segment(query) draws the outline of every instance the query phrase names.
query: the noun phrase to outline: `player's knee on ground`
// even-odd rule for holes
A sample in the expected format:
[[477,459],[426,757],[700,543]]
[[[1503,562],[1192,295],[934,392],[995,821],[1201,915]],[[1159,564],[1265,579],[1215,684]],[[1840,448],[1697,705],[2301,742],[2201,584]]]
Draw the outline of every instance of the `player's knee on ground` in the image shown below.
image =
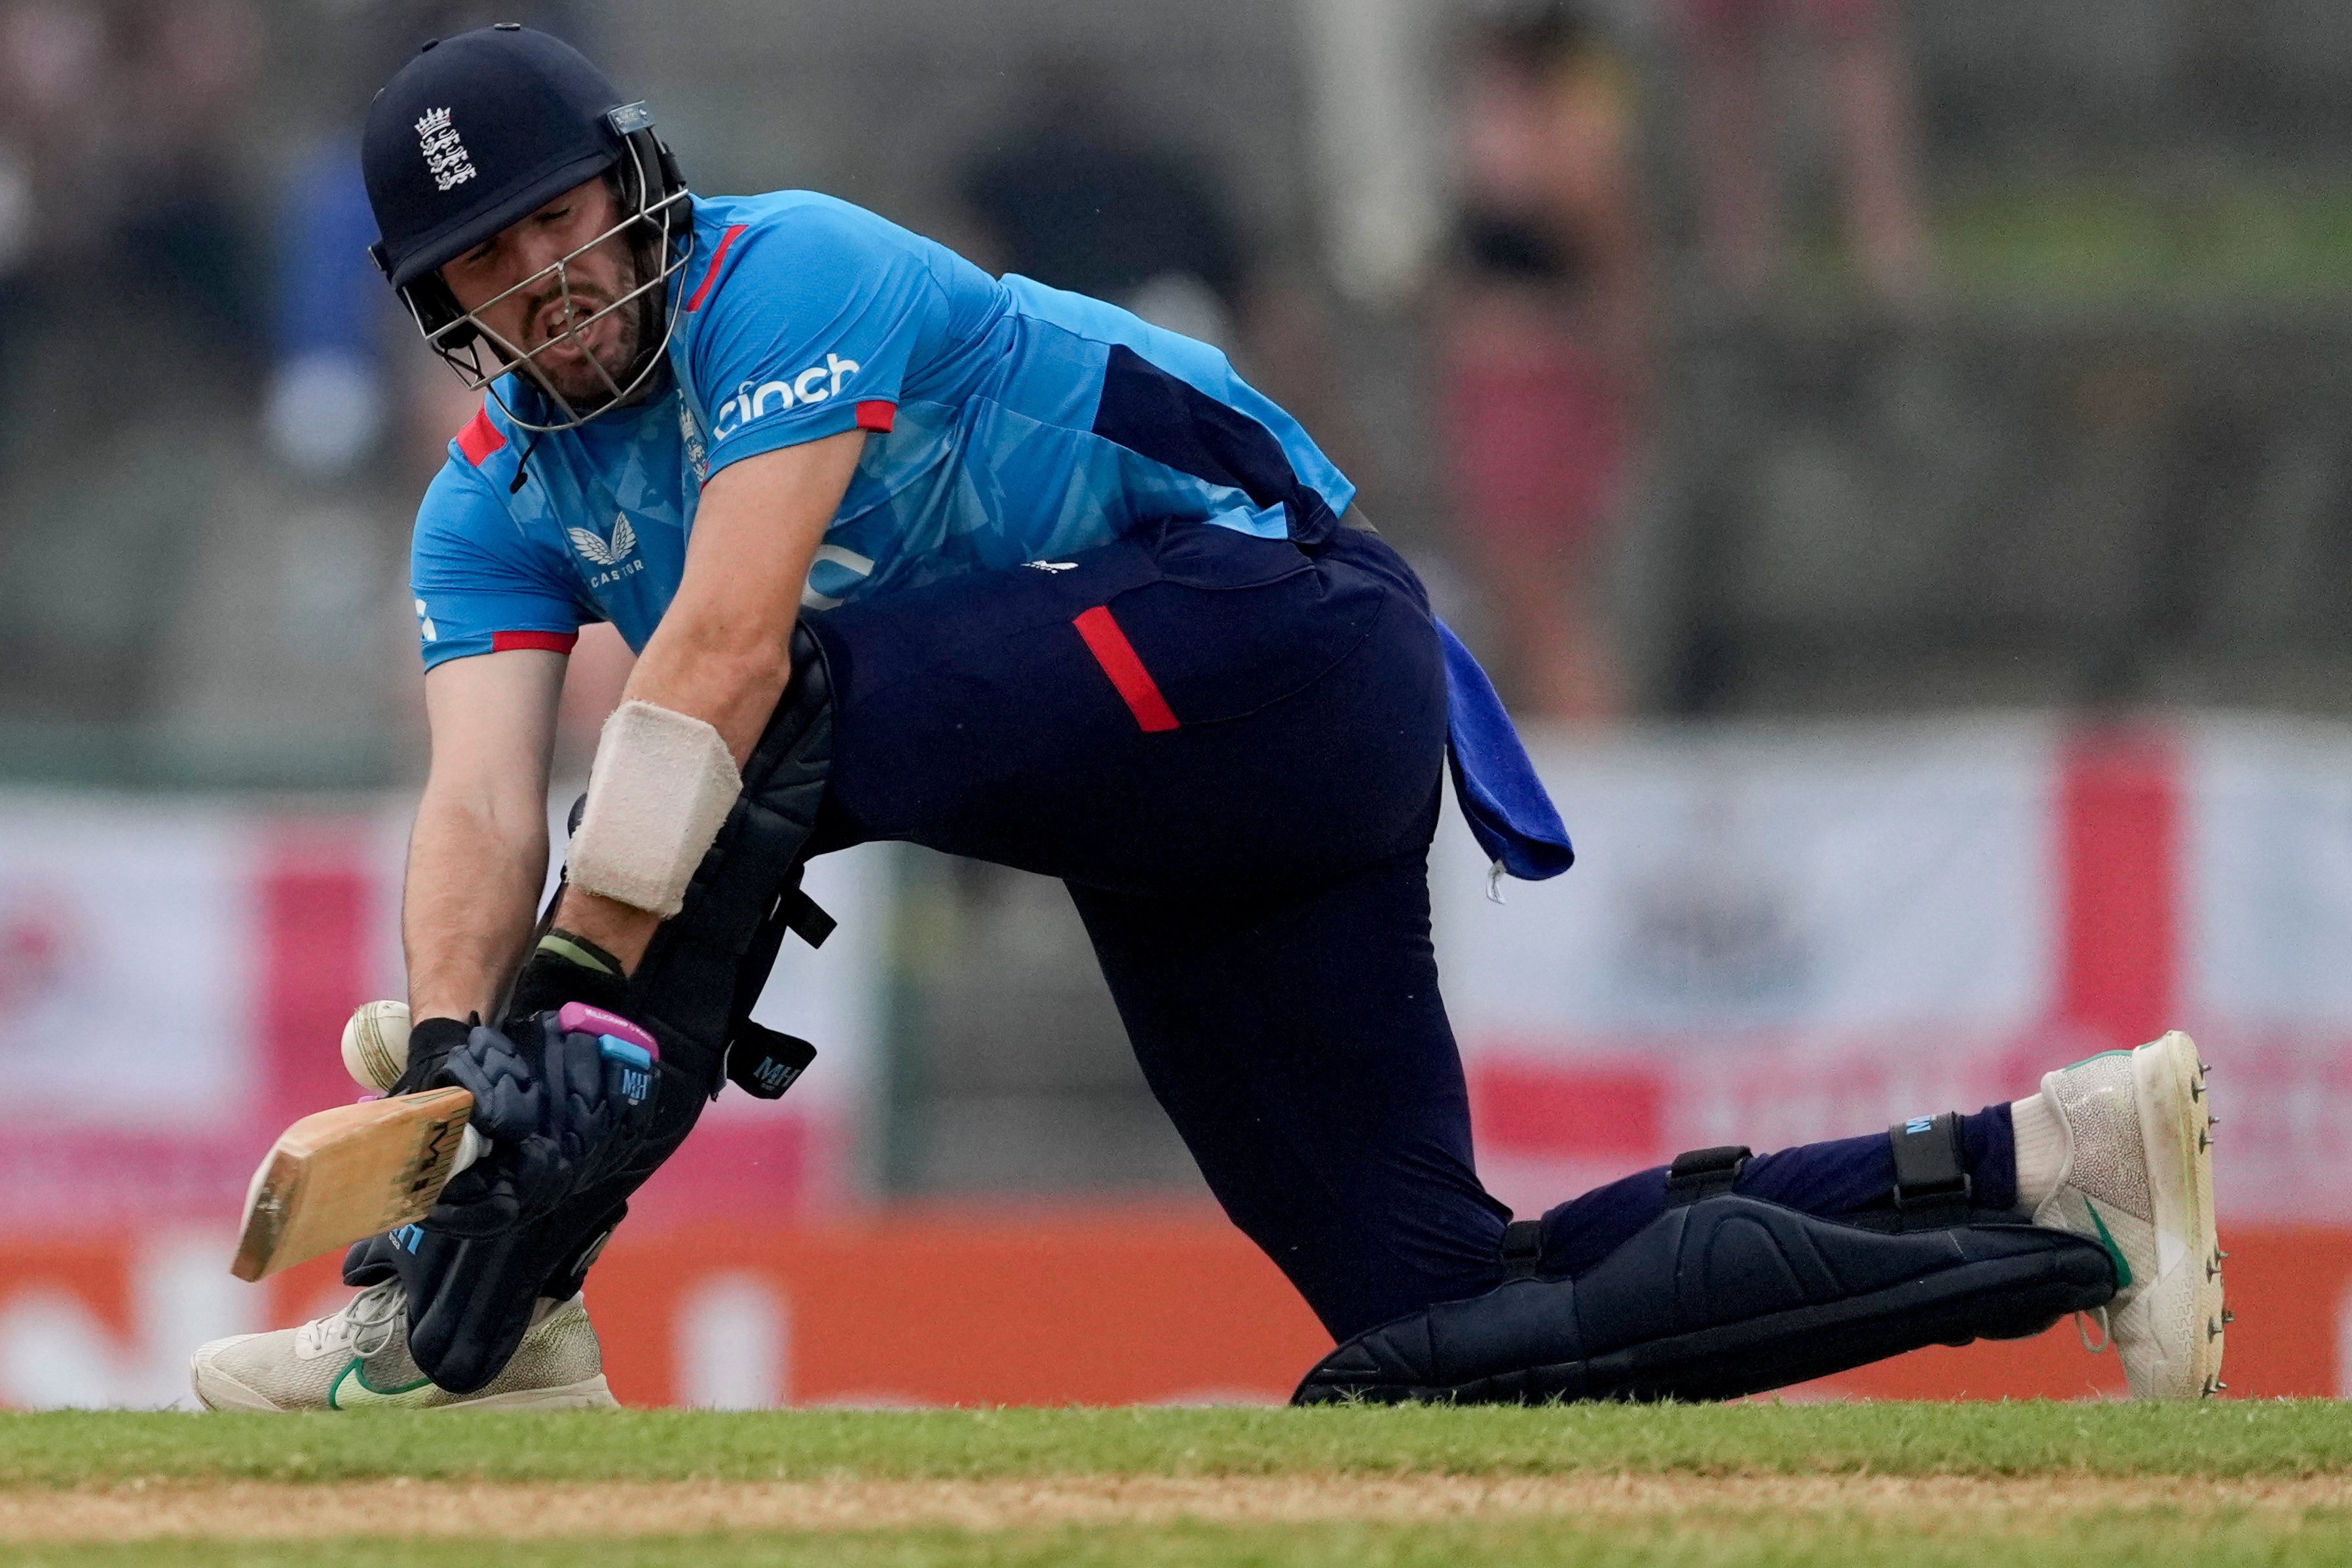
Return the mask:
[[1474,1300],[1440,1304],[1355,1336],[1311,1370],[1294,1397],[1301,1404],[1339,1400],[1530,1403],[1559,1398],[1723,1399],[1780,1387],[1931,1344],[2035,1333],[2067,1312],[2097,1308],[2114,1296],[2119,1280],[2107,1250],[2080,1237],[1969,1212],[1956,1153],[1944,1155],[1947,1173],[1923,1145],[1940,1141],[1915,1135],[1909,1155],[1897,1154],[1899,1229],[1821,1217],[1730,1192],[1745,1150],[1706,1151],[1679,1162],[1665,1212],[1594,1267],[1570,1279],[1539,1279],[1533,1226],[1512,1226],[1505,1262],[1520,1276]]

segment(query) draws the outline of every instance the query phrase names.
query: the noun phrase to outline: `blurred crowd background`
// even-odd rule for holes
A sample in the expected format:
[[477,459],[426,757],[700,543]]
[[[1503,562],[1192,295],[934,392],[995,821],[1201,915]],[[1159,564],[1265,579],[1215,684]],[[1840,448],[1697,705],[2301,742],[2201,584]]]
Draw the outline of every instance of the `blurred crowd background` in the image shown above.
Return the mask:
[[[1107,0],[671,0],[660,5],[356,0],[0,0],[0,783],[119,790],[395,791],[425,763],[404,552],[415,500],[471,404],[418,343],[362,252],[373,235],[355,167],[356,123],[373,89],[425,37],[517,18],[570,37],[654,109],[698,190],[812,186],[856,201],[1000,268],[1103,296],[1219,344],[1324,441],[1530,723],[1587,726],[2027,708],[2105,712],[2197,705],[2352,716],[2352,10],[2336,0],[1194,0],[1145,7]],[[1060,889],[994,869],[908,856],[897,919],[884,1185],[896,1192],[1188,1188],[1197,1179],[1139,1081]],[[592,637],[575,660],[568,756],[582,766],[626,655]]]

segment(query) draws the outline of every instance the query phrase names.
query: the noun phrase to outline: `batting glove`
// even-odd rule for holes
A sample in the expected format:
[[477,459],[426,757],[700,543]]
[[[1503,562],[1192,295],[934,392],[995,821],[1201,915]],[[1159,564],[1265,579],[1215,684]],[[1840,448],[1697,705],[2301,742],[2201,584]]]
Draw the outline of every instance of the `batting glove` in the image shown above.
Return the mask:
[[576,1002],[510,1025],[516,1038],[499,1029],[478,1026],[445,1065],[445,1077],[474,1093],[473,1125],[493,1142],[489,1153],[451,1180],[425,1223],[460,1237],[493,1237],[542,1217],[645,1136],[651,1127],[659,1084],[658,1047],[650,1033],[614,1014]]

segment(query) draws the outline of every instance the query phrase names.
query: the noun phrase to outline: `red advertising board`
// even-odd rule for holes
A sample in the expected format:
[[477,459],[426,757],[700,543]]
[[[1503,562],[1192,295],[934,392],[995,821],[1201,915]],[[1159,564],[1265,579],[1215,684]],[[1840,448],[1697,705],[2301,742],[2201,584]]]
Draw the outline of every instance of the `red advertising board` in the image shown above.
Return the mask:
[[[587,1298],[616,1394],[631,1405],[928,1406],[932,1405],[1279,1402],[1330,1342],[1264,1256],[1213,1214],[1124,1207],[993,1215],[936,1212],[788,1228],[713,1224],[618,1237],[590,1279]],[[158,1404],[185,1390],[182,1353],[142,1337],[177,1328],[167,1297],[191,1298],[187,1267],[208,1259],[168,1237],[114,1237],[0,1242],[0,1346],[15,1346],[1,1369],[19,1404],[42,1389],[21,1358],[45,1356],[52,1402]],[[2229,1297],[2235,1313],[2225,1371],[2231,1398],[2336,1394],[2346,1389],[2345,1342],[2352,1329],[2352,1233],[2263,1227],[2227,1234]],[[1792,1391],[1787,1396],[1957,1399],[2116,1397],[2124,1391],[2116,1358],[2086,1352],[2072,1321],[2032,1341],[1930,1349]],[[245,1328],[294,1323],[338,1299],[331,1258],[270,1281]],[[208,1261],[226,1281],[226,1237]]]

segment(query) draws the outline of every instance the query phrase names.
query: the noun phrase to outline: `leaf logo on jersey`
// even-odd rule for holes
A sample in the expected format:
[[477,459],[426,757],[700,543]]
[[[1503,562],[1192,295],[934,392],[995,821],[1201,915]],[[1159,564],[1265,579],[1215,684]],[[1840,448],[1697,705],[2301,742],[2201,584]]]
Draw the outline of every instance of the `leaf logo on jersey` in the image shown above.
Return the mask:
[[610,541],[585,528],[570,528],[566,531],[574,548],[585,561],[598,566],[614,566],[626,559],[635,547],[636,540],[633,527],[625,513],[617,513]]

